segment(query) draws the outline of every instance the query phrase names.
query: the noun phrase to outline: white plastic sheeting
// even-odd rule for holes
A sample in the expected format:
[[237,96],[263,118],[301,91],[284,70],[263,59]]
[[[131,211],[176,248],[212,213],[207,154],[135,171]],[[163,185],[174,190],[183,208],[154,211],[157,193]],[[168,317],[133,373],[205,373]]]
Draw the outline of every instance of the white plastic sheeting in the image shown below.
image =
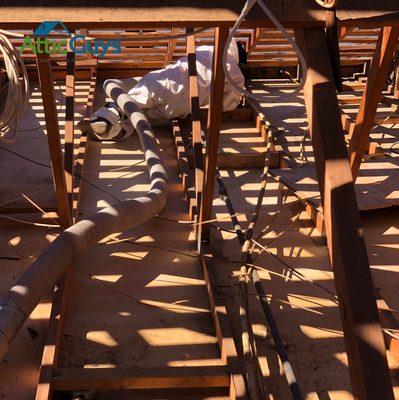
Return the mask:
[[[174,63],[161,70],[153,71],[141,78],[129,78],[116,81],[128,93],[134,101],[144,112],[150,123],[156,123],[186,116],[190,113],[189,84],[188,62],[187,57],[183,57]],[[199,91],[199,99],[201,108],[209,104],[212,76],[213,46],[201,46],[196,49],[196,63]],[[244,77],[238,65],[239,61],[237,43],[233,40],[230,45],[226,64],[230,77],[236,85],[244,88]],[[226,80],[224,90],[223,111],[232,111],[239,105],[241,97],[239,93],[234,90],[230,82]],[[120,130],[119,117],[114,109],[103,107],[96,112],[94,116],[100,116],[110,121],[113,127],[107,136],[110,138],[117,136]],[[104,84],[104,91],[110,81],[106,80]]]

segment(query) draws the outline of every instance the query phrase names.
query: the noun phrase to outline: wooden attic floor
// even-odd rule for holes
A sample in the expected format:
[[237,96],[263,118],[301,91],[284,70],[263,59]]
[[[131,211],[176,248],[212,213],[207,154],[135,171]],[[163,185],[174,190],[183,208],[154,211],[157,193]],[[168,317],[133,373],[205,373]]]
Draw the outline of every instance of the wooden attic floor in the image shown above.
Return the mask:
[[[170,194],[168,203],[160,217],[137,228],[108,238],[85,254],[75,266],[67,307],[60,366],[97,368],[109,366],[133,367],[190,366],[220,365],[213,325],[199,263],[193,250],[190,225],[167,221],[188,219],[178,177],[173,141],[168,130],[159,129],[157,133],[164,153],[164,160],[170,177]],[[121,200],[142,195],[149,190],[148,175],[138,138],[123,143],[103,142],[90,142],[84,178],[91,182],[82,188],[81,217],[91,214],[106,205],[114,203],[116,196]],[[32,399],[45,333],[49,307],[48,300],[38,307],[17,338],[1,367],[0,396],[7,398]],[[15,246],[14,250],[29,258],[2,261],[1,293],[5,291],[19,275],[54,237],[51,231],[27,228],[23,229],[5,229],[1,231],[2,255],[16,255],[7,244],[8,239]],[[15,151],[24,152],[23,140],[12,146]],[[22,172],[26,166],[15,157],[14,166]],[[227,397],[211,392],[205,398],[222,399]],[[28,327],[39,334],[36,338],[30,338]],[[28,179],[41,180],[39,174]],[[117,398],[134,398],[123,394]],[[205,397],[191,396],[186,398],[198,399]],[[48,156],[40,159],[48,163]],[[5,180],[9,177],[4,174],[1,179]],[[43,139],[39,146],[46,146]],[[35,158],[33,146],[31,158]],[[103,393],[101,399],[109,398]],[[112,243],[122,238],[121,243]]]
[[[285,154],[287,168],[273,169],[272,174],[283,181],[287,186],[297,191],[298,196],[303,199],[307,199],[320,209],[320,196],[318,188],[310,137],[303,141],[303,139],[307,124],[304,102],[302,96],[293,97],[289,93],[293,86],[288,84],[283,85],[274,83],[267,90],[264,82],[254,82],[254,92],[260,96],[264,114],[270,123],[279,129],[275,134],[276,150],[281,151]],[[359,208],[362,211],[380,209],[399,205],[399,187],[398,183],[399,171],[399,154],[389,151],[393,148],[398,150],[399,141],[398,112],[393,111],[387,104],[381,103],[377,111],[376,120],[383,123],[374,127],[369,139],[377,145],[378,151],[374,157],[366,156],[365,161],[361,164],[359,176],[355,186]],[[338,96],[343,116],[343,120],[347,121],[346,131],[349,125],[349,118],[355,119],[360,102],[362,92],[356,89],[364,87],[364,82],[353,83],[347,81],[346,86],[351,86],[354,91],[346,91]],[[279,100],[280,95],[284,96],[283,100]],[[389,116],[389,121],[383,121]],[[348,97],[352,98],[350,103]]]
[[[209,365],[218,363],[218,353],[200,268],[193,252],[189,225],[156,219],[136,229],[108,238],[79,259],[75,267],[67,311],[61,356],[62,365],[96,367],[107,365],[133,366],[186,365]],[[258,226],[259,231],[271,223],[266,232],[259,232],[259,241],[282,261],[264,253],[257,255],[255,263],[265,269],[261,276],[300,384],[306,399],[351,399],[349,377],[338,309],[329,295],[311,283],[295,278],[281,262],[287,263],[311,279],[334,291],[333,277],[324,240],[314,228],[294,197],[286,196],[280,185],[271,178]],[[90,143],[86,179],[97,186],[83,185],[82,217],[116,201],[113,195],[121,199],[142,194],[148,187],[142,154],[137,139],[121,143]],[[33,399],[49,310],[48,298],[35,311],[22,329],[0,368],[0,398]],[[399,217],[395,211],[383,211],[362,216],[375,285],[391,308],[399,309],[397,273],[399,269],[398,259]],[[58,231],[41,228],[13,228],[0,230],[0,256],[15,257],[19,260],[2,260],[1,295],[55,236]],[[265,337],[266,327],[255,297],[251,296],[255,334],[268,389],[273,399],[288,399],[287,387],[270,340]],[[240,220],[244,225],[256,201],[260,173],[259,169],[229,169],[221,171],[227,185]],[[213,230],[221,292],[235,294],[236,277],[232,277],[237,265],[231,262],[239,259],[239,248],[234,236],[224,231]],[[169,219],[188,220],[182,188],[179,182],[174,148],[168,130],[160,129],[158,133],[171,179],[171,195],[167,206],[161,216]],[[248,143],[248,152],[258,152],[262,149],[250,122],[241,124],[236,139],[230,123],[225,123],[224,149],[241,149]],[[24,162],[14,157],[14,161],[0,170],[0,181],[10,183],[30,171]],[[215,214],[221,221],[214,225],[231,230],[226,209],[215,190]],[[42,133],[41,138],[31,142],[30,157],[48,164],[48,155],[40,153],[47,144]],[[39,173],[25,180],[28,192],[42,178]],[[191,398],[202,399],[223,399],[223,395],[205,393]],[[20,140],[11,148],[20,152],[26,151],[26,142]],[[399,365],[389,356],[395,382]],[[134,398],[120,392],[113,397],[101,394],[100,398]],[[19,172],[13,174],[7,173],[12,167]],[[399,385],[395,383],[396,394],[399,399]],[[125,242],[113,243],[117,239],[129,239]],[[254,139],[253,146],[248,139],[252,134]],[[0,166],[5,158],[0,157]]]

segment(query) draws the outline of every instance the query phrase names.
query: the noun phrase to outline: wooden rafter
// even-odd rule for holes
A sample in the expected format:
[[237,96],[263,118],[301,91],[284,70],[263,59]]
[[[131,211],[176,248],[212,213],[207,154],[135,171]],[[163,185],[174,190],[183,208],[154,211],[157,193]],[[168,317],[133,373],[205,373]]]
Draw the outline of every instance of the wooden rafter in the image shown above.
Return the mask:
[[[166,50],[165,59],[164,63],[165,67],[171,63],[173,59],[174,52],[177,44],[177,39],[170,39],[168,42],[167,48]],[[171,31],[171,35],[174,36],[178,34],[179,32],[179,28],[172,28]]]
[[66,229],[72,222],[72,217],[69,205],[64,166],[64,158],[61,145],[57,111],[56,109],[50,55],[43,52],[37,55],[37,65],[43,101],[43,105],[45,117],[47,135],[55,189],[59,217],[61,226]]
[[[70,266],[65,275],[58,283],[54,290],[47,334],[43,351],[38,383],[36,393],[35,400],[50,400],[54,389],[53,380],[54,370],[58,365],[66,305],[66,300],[68,296],[72,275],[72,266]],[[68,52],[68,73],[66,77],[66,108],[65,141],[66,145],[65,152],[65,171],[71,175],[66,175],[66,179],[70,203],[70,209],[73,214],[73,221],[76,222],[76,217],[78,213],[79,196],[81,183],[79,174],[82,170],[87,149],[87,136],[82,134],[77,152],[74,149],[74,106],[75,98],[74,94],[75,78],[75,60]],[[96,83],[96,68],[92,67],[92,75],[86,109],[84,115],[87,119],[92,112]],[[73,171],[76,165],[78,172],[77,176],[78,180],[74,179]],[[69,142],[70,146],[66,146]]]
[[67,55],[66,93],[65,95],[66,99],[65,124],[65,143],[64,158],[66,178],[66,189],[67,189],[69,205],[71,216],[73,212],[73,201],[74,179],[74,133],[75,91],[75,52],[69,51]]
[[358,399],[393,399],[393,393],[382,332],[375,297],[375,293],[362,231],[353,182],[346,151],[333,75],[326,44],[324,31],[320,29],[306,29],[296,32],[296,38],[304,53],[309,70],[304,94],[314,152],[316,168],[324,214],[327,238],[339,303],[354,397]]
[[[196,65],[195,38],[194,36],[187,36],[187,55],[188,61],[189,83],[190,105],[192,125],[192,145],[194,153],[195,185],[196,208],[198,211],[198,205],[201,204],[204,176],[203,145],[202,138],[201,115],[199,93],[197,72]],[[192,33],[193,29],[188,29],[187,32]],[[198,216],[196,216],[195,220],[198,220]]]
[[[82,132],[79,141],[79,145],[76,151],[75,158],[75,167],[76,171],[74,179],[73,211],[74,213],[73,218],[76,223],[78,216],[78,208],[80,200],[81,190],[82,183],[83,181],[81,177],[84,172],[84,166],[87,154],[88,146],[88,138],[87,133]],[[95,95],[97,84],[97,60],[93,60],[93,64],[90,68],[90,84],[86,106],[84,113],[84,119],[88,120],[93,112],[94,106]]]
[[249,46],[248,52],[248,56],[253,53],[259,43],[261,38],[262,38],[263,30],[260,28],[255,28],[251,36],[251,42]]
[[368,75],[366,86],[363,95],[358,114],[351,137],[349,152],[351,169],[354,180],[357,178],[363,157],[366,152],[370,133],[373,127],[375,115],[387,77],[393,56],[394,51],[397,44],[399,33],[399,25],[392,27],[383,27],[381,31],[378,43]]

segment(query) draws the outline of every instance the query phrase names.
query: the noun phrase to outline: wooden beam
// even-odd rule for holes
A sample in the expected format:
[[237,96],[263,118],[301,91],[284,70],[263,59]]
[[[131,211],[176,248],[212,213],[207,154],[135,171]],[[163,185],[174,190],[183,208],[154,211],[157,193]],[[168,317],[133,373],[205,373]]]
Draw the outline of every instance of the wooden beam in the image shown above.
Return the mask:
[[55,101],[50,55],[43,52],[37,55],[37,65],[42,95],[45,118],[48,143],[52,167],[53,178],[55,187],[57,206],[61,225],[64,229],[71,225],[72,219],[68,199],[64,166],[64,159],[61,145],[57,111]]
[[71,272],[69,268],[64,279],[62,278],[55,289],[52,300],[52,303],[48,329],[43,351],[35,400],[51,400],[53,391],[52,380],[54,369],[58,364],[60,348],[64,323],[64,317],[66,305],[66,295],[69,289],[71,281]]
[[374,124],[374,120],[376,112],[392,61],[394,51],[397,45],[399,33],[399,26],[381,28],[378,42],[368,74],[368,77],[359,110],[351,137],[349,152],[350,163],[353,177],[355,181],[359,173],[360,166],[364,155],[367,151],[369,136]]
[[[53,379],[54,369],[58,366],[59,354],[64,323],[64,318],[66,306],[66,301],[72,277],[72,271],[70,266],[67,271],[64,278],[58,283],[53,295],[51,312],[45,345],[43,351],[38,383],[35,400],[50,400],[54,389],[53,384]],[[76,222],[79,208],[81,183],[80,174],[83,170],[87,151],[87,136],[83,133],[80,138],[79,147],[76,152],[74,151],[73,140],[73,122],[67,126],[67,121],[73,121],[73,104],[68,103],[68,95],[73,96],[72,91],[75,81],[66,76],[66,92],[67,100],[65,140],[67,144],[67,130],[69,142],[72,143],[67,155],[67,146],[66,149],[65,164],[72,172],[75,166],[77,174],[73,182],[69,182],[73,191],[67,193],[72,196],[73,217],[73,221]],[[83,118],[88,118],[91,114],[94,103],[94,99],[96,87],[96,68],[91,66],[91,78],[87,104]],[[72,74],[72,68],[68,71]],[[73,65],[74,61],[68,65]]]
[[65,96],[66,98],[65,125],[65,140],[64,161],[64,165],[66,176],[66,187],[68,195],[69,206],[71,215],[73,212],[73,201],[74,179],[74,132],[75,90],[75,53],[71,51],[68,51],[67,56],[66,90]]
[[[165,56],[165,60],[164,63],[165,67],[171,63],[173,59],[174,52],[177,44],[177,39],[170,39],[168,42],[167,48]],[[171,31],[171,35],[173,36],[178,34],[179,32],[179,28],[172,28]]]
[[248,56],[254,52],[256,47],[259,43],[262,37],[263,33],[263,32],[262,28],[255,28],[251,33],[251,41],[248,50]]
[[328,245],[339,303],[354,397],[359,400],[372,399],[393,399],[393,392],[384,343],[376,302],[374,289],[357,205],[355,191],[347,156],[333,74],[323,29],[305,29],[296,32],[296,38],[304,53],[309,70],[304,92],[310,130],[312,137],[317,175],[322,199]]
[[243,364],[239,360],[238,355],[229,321],[227,309],[224,298],[226,296],[218,296],[215,290],[217,286],[217,281],[212,252],[208,246],[204,244],[203,254],[201,258],[201,264],[205,282],[207,289],[218,343],[221,355],[222,361],[228,364],[231,379],[230,382],[230,400],[247,400],[248,396],[242,368]]
[[[398,100],[399,98],[399,67],[398,65],[395,69],[394,87],[393,91],[394,97],[394,99]],[[399,57],[399,53],[398,55],[397,57]],[[397,51],[399,52],[399,50]]]
[[[232,334],[224,298],[224,296],[217,296],[216,290],[217,284],[216,272],[214,266],[212,253],[209,246],[204,245],[201,260],[201,265],[208,294],[212,316],[214,321],[216,335],[221,355],[222,362],[228,364],[230,376],[230,400],[247,400],[246,388],[243,374]],[[186,197],[189,201],[194,195],[189,195],[194,192],[192,171],[189,168],[185,152],[184,141],[181,135],[179,125],[177,121],[173,121],[173,133],[176,145],[178,159],[182,182]]]
[[213,365],[207,366],[158,367],[156,368],[147,367],[125,368],[60,368],[54,371],[53,382],[54,390],[103,390],[126,389],[156,389],[179,388],[205,388],[228,387],[230,382],[226,367],[227,366]]
[[[207,132],[207,137],[205,161],[205,171],[203,195],[200,210],[200,223],[211,219],[216,170],[220,131],[222,118],[224,91],[224,83],[225,77],[223,67],[223,52],[229,33],[229,28],[215,28],[214,53],[213,61],[212,82],[208,117]],[[199,230],[198,238],[199,243],[203,240],[207,240],[209,235],[209,226],[206,224],[201,224]]]
[[333,70],[336,87],[338,92],[342,92],[342,74],[339,43],[338,34],[338,22],[336,16],[336,9],[327,9],[326,12],[326,38],[332,66]]
[[[70,284],[71,276],[70,267],[64,278],[59,281],[53,295],[51,311],[46,340],[43,351],[35,400],[48,400],[52,398],[52,378],[53,370],[58,364],[59,352],[61,343],[64,320],[64,313],[66,305],[66,295]],[[65,181],[65,185],[67,194],[69,219],[68,224],[72,224],[73,194],[74,149],[74,105],[75,83],[75,54],[69,50],[67,57],[66,94],[65,140],[65,155],[64,159]],[[41,62],[38,54],[38,63]],[[50,73],[51,84],[52,86],[52,77]]]
[[[203,148],[202,136],[201,115],[197,72],[196,65],[195,36],[187,36],[187,54],[189,78],[189,89],[192,130],[192,144],[194,156],[195,182],[194,180],[195,187],[196,209],[198,210],[198,205],[201,204],[204,178],[204,171]],[[192,33],[194,29],[188,28],[187,33]],[[196,225],[195,233],[198,233],[198,225]],[[198,215],[194,218],[198,221]]]
[[[75,174],[74,191],[73,200],[74,222],[76,222],[78,218],[78,207],[80,200],[82,181],[81,176],[84,172],[84,167],[87,154],[88,147],[87,145],[88,141],[88,137],[86,133],[82,133],[80,137],[79,144],[75,157],[75,166],[76,170]],[[95,94],[97,85],[97,67],[90,67],[90,84],[86,106],[84,113],[84,119],[88,120],[92,114],[94,107]]]
[[189,219],[193,222],[197,214],[196,199],[194,183],[194,177],[189,165],[187,151],[178,120],[172,120],[172,132],[176,148],[176,153],[177,159],[180,175],[180,177],[188,208]]

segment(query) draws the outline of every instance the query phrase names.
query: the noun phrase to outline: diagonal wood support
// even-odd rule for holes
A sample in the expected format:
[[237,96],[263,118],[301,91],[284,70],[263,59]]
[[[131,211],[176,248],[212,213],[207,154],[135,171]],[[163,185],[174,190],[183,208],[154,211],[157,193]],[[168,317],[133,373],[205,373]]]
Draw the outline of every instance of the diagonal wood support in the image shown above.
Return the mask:
[[398,41],[399,31],[399,26],[381,28],[378,42],[368,74],[368,78],[361,102],[358,114],[351,137],[349,152],[350,162],[352,173],[354,180],[357,178],[363,157],[367,150],[368,144],[369,136],[374,124],[374,120],[376,112],[387,77],[395,49]]
[[378,399],[393,399],[393,393],[383,337],[376,303],[374,289],[360,219],[353,182],[347,155],[333,75],[323,29],[305,29],[296,31],[296,38],[305,56],[309,70],[304,92],[310,130],[312,137],[316,167],[324,213],[329,251],[339,303],[354,397],[361,400]]
[[64,166],[64,159],[61,145],[57,111],[56,109],[50,55],[44,52],[37,54],[37,65],[42,95],[46,126],[47,136],[51,161],[53,177],[55,188],[57,204],[61,227],[66,228],[72,224],[72,217],[68,199]]

